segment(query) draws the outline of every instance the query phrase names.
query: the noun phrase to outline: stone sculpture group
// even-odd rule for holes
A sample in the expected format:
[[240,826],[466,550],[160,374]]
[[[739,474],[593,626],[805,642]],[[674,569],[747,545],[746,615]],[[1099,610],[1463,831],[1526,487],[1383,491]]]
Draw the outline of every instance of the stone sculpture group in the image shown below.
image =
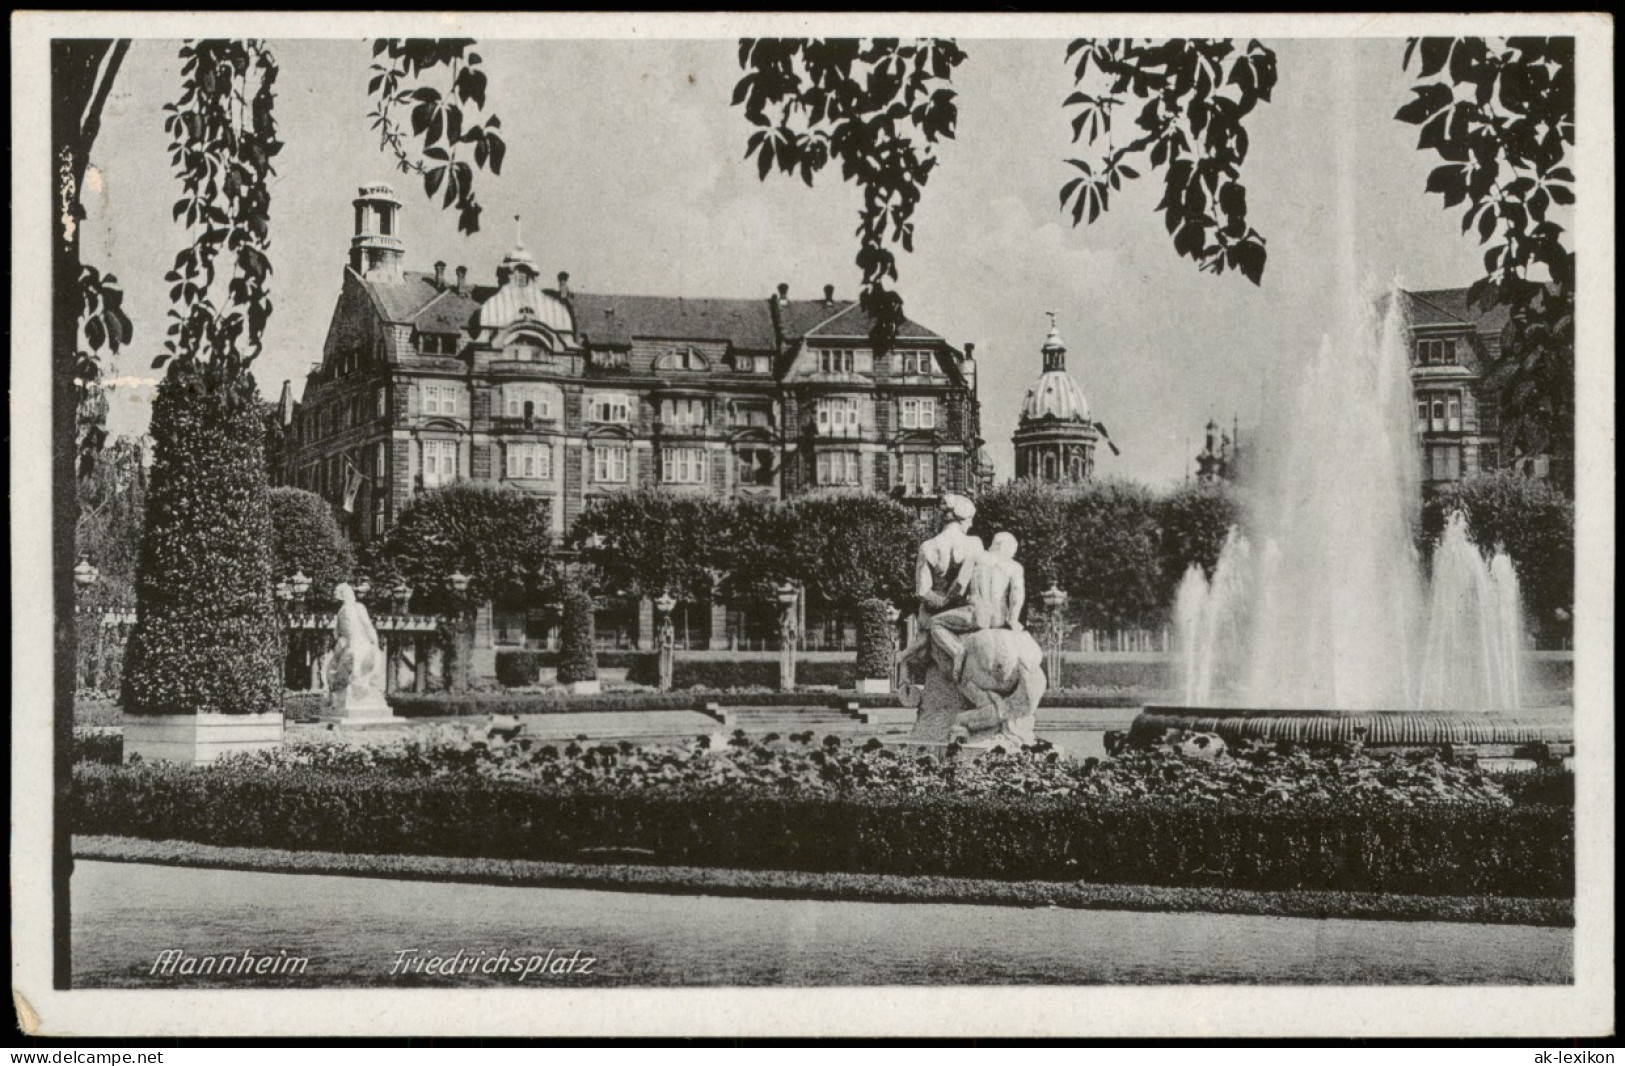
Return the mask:
[[333,623],[334,646],[327,677],[331,703],[330,717],[348,720],[389,717],[392,713],[385,699],[386,661],[367,608],[357,600],[350,584],[340,583],[333,592],[340,605]]
[[905,664],[924,662],[922,685],[905,684],[904,701],[918,710],[911,741],[944,744],[956,740],[978,747],[1033,744],[1035,712],[1046,687],[1042,650],[1019,621],[1025,601],[1025,570],[1014,558],[1018,545],[1011,533],[999,532],[988,546],[968,531],[976,513],[973,502],[952,493],[943,499],[941,531],[920,545],[916,566],[916,593],[920,601],[917,637],[901,657]]

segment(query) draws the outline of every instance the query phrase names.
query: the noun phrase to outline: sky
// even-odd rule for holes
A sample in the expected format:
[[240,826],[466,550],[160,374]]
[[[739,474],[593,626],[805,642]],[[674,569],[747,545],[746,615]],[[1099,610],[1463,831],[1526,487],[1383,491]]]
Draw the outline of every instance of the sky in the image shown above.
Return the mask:
[[[1416,130],[1392,118],[1409,96],[1400,39],[1267,41],[1280,58],[1275,96],[1248,119],[1252,150],[1243,170],[1252,224],[1267,237],[1269,260],[1259,288],[1235,273],[1214,277],[1177,256],[1156,212],[1161,174],[1146,174],[1095,224],[1075,228],[1058,200],[1075,147],[1062,101],[1073,88],[1063,40],[960,40],[967,57],[955,74],[960,120],[916,212],[915,252],[900,255],[899,284],[910,316],[959,345],[973,341],[981,368],[982,429],[1000,481],[1014,473],[1010,436],[1025,392],[1037,377],[1048,312],[1055,310],[1073,374],[1122,455],[1100,454],[1096,471],[1165,486],[1186,477],[1209,418],[1253,426],[1337,322],[1351,285],[1378,293],[1396,278],[1412,289],[1466,286],[1482,268],[1480,247],[1423,187],[1434,157],[1416,151]],[[509,149],[501,176],[478,175],[483,231],[469,239],[382,155],[366,118],[369,48],[364,41],[280,41],[277,116],[285,143],[272,193],[273,315],[256,375],[267,397],[291,378],[296,396],[321,349],[346,262],[357,186],[387,179],[403,197],[407,269],[429,271],[438,258],[486,283],[515,239],[515,213],[545,279],[567,270],[578,291],[763,298],[787,282],[793,297],[856,296],[858,191],[831,169],[811,188],[777,173],[762,182],[743,151],[750,128],[729,97],[740,72],[734,40],[500,41],[482,42],[491,108],[500,114]],[[176,42],[136,40],[109,99],[87,179],[85,260],[120,277],[137,334],[115,367],[109,431],[144,432],[168,303],[163,274],[187,237],[169,215],[178,187],[170,171],[161,103],[177,94]]]

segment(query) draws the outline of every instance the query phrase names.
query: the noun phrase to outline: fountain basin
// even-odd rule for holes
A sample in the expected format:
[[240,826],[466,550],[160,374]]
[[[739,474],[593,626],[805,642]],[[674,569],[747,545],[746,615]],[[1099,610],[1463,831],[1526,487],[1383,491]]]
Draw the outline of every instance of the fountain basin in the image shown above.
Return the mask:
[[1362,711],[1165,706],[1146,706],[1130,725],[1129,738],[1132,743],[1153,743],[1170,730],[1216,734],[1229,743],[1247,741],[1337,744],[1361,742],[1368,748],[1468,747],[1485,754],[1515,754],[1510,750],[1545,745],[1550,755],[1572,754],[1573,730],[1571,716],[1551,717],[1515,712],[1384,710]]

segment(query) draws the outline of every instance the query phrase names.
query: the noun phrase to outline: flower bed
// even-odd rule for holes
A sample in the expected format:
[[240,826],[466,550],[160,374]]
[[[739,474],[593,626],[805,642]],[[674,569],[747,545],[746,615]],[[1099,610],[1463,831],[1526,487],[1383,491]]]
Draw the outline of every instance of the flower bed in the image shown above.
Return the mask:
[[488,743],[447,727],[372,748],[316,743],[227,758],[209,768],[79,766],[74,831],[227,845],[568,861],[599,852],[648,851],[655,862],[734,867],[1294,890],[1368,891],[1556,898],[1573,894],[1573,810],[1560,804],[1514,804],[1487,775],[1429,758],[1351,755],[1328,758],[1261,750],[1210,760],[1186,759],[1167,752],[1138,752],[1104,763],[1071,763],[1042,748],[960,761],[804,733],[758,743],[737,735],[726,744],[557,746]]

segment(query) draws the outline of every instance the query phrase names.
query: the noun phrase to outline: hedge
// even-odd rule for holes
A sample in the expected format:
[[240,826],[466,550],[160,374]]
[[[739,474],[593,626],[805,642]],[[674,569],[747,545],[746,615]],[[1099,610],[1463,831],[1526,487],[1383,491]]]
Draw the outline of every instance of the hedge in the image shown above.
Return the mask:
[[871,597],[860,604],[858,614],[858,649],[856,669],[859,676],[866,679],[890,679],[892,672],[892,627],[887,618],[889,606],[885,601]]
[[562,611],[561,638],[563,657],[557,676],[560,683],[567,684],[595,680],[597,675],[594,641],[594,604],[591,596],[582,589],[572,588],[564,595]]
[[767,869],[1231,888],[1559,898],[1573,895],[1574,839],[1572,810],[1558,806],[1424,805],[1138,799],[860,795],[780,795],[736,788],[614,792],[551,788],[463,775],[420,779],[299,772],[204,771],[163,766],[112,767],[86,764],[75,767],[72,832],[299,850],[567,861],[599,849],[647,851],[655,864]]
[[535,684],[539,681],[541,665],[538,653],[524,649],[499,649],[495,655],[496,674],[498,682],[505,687],[522,687]]

